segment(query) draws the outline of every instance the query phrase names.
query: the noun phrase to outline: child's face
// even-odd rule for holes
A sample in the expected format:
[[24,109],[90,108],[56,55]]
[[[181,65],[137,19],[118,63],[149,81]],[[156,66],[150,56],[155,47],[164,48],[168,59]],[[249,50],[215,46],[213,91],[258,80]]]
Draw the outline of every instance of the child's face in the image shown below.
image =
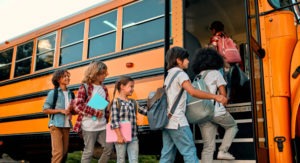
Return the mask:
[[129,81],[126,85],[122,85],[121,83],[121,91],[124,92],[125,95],[130,96],[131,96],[134,90],[134,82],[133,81]]
[[178,59],[177,60],[178,66],[182,69],[187,69],[188,67],[189,62],[188,58],[186,58],[182,60]]
[[108,72],[109,71],[105,70],[103,72],[98,74],[97,77],[97,79],[101,84],[104,80],[108,75]]
[[70,82],[70,73],[66,72],[64,72],[64,75],[59,79],[58,83],[61,85],[68,85]]

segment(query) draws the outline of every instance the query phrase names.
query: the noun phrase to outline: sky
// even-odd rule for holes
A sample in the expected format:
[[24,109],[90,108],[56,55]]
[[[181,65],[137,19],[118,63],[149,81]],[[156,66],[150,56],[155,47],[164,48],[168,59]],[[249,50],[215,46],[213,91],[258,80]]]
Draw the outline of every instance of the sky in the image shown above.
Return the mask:
[[17,37],[21,35],[43,26],[67,16],[71,15],[77,12],[94,6],[109,0],[0,0],[0,44],[4,43],[4,42]]

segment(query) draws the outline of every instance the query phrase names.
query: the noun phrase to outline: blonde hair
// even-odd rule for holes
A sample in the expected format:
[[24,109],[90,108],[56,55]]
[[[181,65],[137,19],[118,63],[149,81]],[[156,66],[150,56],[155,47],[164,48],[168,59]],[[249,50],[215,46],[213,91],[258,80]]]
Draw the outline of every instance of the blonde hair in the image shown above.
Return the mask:
[[96,79],[97,75],[106,73],[107,69],[106,63],[105,65],[103,62],[99,61],[94,61],[90,63],[87,69],[84,74],[84,79],[83,77],[82,83],[85,83],[90,84],[95,83],[93,82],[97,80]]

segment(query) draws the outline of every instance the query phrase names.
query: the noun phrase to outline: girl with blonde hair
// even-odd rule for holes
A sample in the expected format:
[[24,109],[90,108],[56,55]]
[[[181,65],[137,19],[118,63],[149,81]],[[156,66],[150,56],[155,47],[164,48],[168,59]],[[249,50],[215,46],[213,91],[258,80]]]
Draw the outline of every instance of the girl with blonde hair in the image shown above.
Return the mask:
[[[75,101],[75,111],[79,114],[76,123],[74,127],[74,131],[78,132],[82,131],[82,135],[84,142],[84,150],[82,154],[81,163],[90,163],[93,155],[94,146],[96,141],[104,147],[103,152],[98,162],[101,163],[107,163],[110,158],[113,148],[113,144],[109,143],[106,143],[106,130],[107,117],[109,116],[109,112],[108,107],[104,111],[98,110],[87,105],[88,101],[96,94],[101,96],[109,102],[109,98],[107,88],[103,85],[104,80],[108,74],[107,67],[102,61],[97,61],[90,64],[85,72],[83,80],[81,85],[78,91],[77,97]],[[96,116],[96,120],[92,118]]]

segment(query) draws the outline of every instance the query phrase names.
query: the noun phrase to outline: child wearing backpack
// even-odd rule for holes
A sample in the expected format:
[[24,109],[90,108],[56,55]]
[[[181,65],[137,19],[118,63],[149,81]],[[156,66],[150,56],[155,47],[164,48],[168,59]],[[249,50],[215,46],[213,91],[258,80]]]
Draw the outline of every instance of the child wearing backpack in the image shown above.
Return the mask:
[[72,126],[70,115],[70,110],[72,110],[72,91],[68,90],[67,85],[69,85],[70,79],[70,73],[66,70],[62,70],[55,71],[52,78],[52,82],[55,88],[54,90],[49,91],[45,102],[43,106],[43,112],[49,115],[49,121],[48,125],[50,129],[51,140],[52,150],[52,156],[51,163],[57,163],[64,162],[67,156],[69,141],[69,132]]
[[[228,151],[235,136],[238,130],[237,125],[234,119],[224,106],[224,105],[216,101],[215,104],[214,116],[212,120],[203,123],[198,125],[200,129],[202,136],[203,142],[203,149],[201,155],[201,163],[212,163],[215,146],[215,142],[217,129],[218,125],[222,126],[225,130],[225,133],[216,159],[227,160],[231,160],[236,159]],[[197,51],[195,57],[194,64],[191,66],[196,74],[205,75],[204,80],[210,92],[216,94],[220,94],[226,97],[226,92],[225,88],[226,82],[219,71],[219,69],[223,67],[223,60],[221,56],[213,49],[209,48],[205,48]]]
[[[193,136],[189,124],[185,115],[186,109],[186,103],[187,97],[186,92],[190,94],[191,96],[204,99],[212,99],[217,101],[225,105],[227,102],[227,98],[222,95],[218,95],[205,92],[198,90],[193,87],[187,73],[183,70],[188,68],[189,61],[188,59],[189,55],[187,51],[180,47],[174,47],[169,49],[166,55],[168,74],[165,80],[165,83],[169,83],[175,73],[180,72],[174,79],[174,80],[170,86],[166,91],[169,105],[168,106],[169,117],[169,121],[166,127],[162,131],[163,143],[163,147],[161,153],[160,163],[171,163],[175,161],[177,148],[183,158],[185,163],[198,163],[199,161],[197,155],[196,148],[193,140]],[[174,102],[181,91],[181,89],[185,90],[180,99],[178,103],[173,114],[169,113]]]
[[230,97],[232,85],[231,78],[231,73],[233,66],[237,67],[236,65],[241,62],[241,57],[236,45],[232,39],[225,34],[224,29],[224,24],[220,21],[215,21],[213,22],[212,22],[209,29],[210,29],[213,36],[211,37],[210,42],[210,46],[214,48],[214,49],[218,51],[219,55],[221,55],[224,61],[224,66],[220,68],[220,70],[224,78],[227,82],[227,97]]
[[[105,111],[98,110],[91,107],[87,105],[92,96],[97,94],[101,96],[108,101],[109,101],[108,93],[107,89],[103,84],[104,80],[108,74],[107,67],[103,62],[99,61],[95,61],[90,64],[85,72],[82,82],[83,83],[80,87],[75,101],[75,110],[78,114],[77,120],[73,130],[76,132],[82,131],[82,135],[84,142],[84,148],[81,159],[81,163],[90,163],[92,158],[96,141],[104,148],[101,156],[98,162],[101,163],[106,163],[109,161],[113,148],[113,143],[106,143],[106,126],[107,118],[109,114],[109,110],[107,107]],[[93,119],[94,116],[97,119]]]
[[[136,115],[137,111],[142,114],[147,115],[147,108],[139,107],[138,103],[134,100],[129,98],[132,94],[134,90],[134,81],[131,77],[125,76],[121,76],[119,80],[116,82],[114,90],[113,99],[112,109],[111,116],[111,127],[116,133],[117,137],[117,141],[115,145],[117,157],[117,163],[126,163],[125,155],[127,151],[129,162],[132,163],[138,163],[139,147],[137,135],[137,124]],[[123,134],[120,129],[120,124],[123,121],[129,121],[131,125],[132,140],[128,142],[125,138]],[[118,99],[114,99],[116,91],[117,90],[119,94],[117,98]]]

